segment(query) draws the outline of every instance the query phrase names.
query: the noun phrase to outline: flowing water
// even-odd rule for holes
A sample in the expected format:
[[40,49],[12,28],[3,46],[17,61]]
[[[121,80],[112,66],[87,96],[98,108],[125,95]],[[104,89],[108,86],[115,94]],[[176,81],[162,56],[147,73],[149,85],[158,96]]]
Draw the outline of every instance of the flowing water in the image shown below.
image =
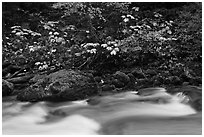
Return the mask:
[[90,100],[85,100],[59,103],[43,102],[33,103],[25,102],[3,101],[2,120],[3,118],[2,127],[3,134],[12,134],[16,135],[23,134],[31,135],[38,134],[42,135],[43,134],[51,135],[58,134],[71,134],[75,135],[80,134],[93,135],[102,134],[111,135],[115,134],[124,135],[135,135],[139,134],[152,135],[156,134],[167,135],[176,135],[180,134],[187,135],[193,134],[198,135],[202,133],[202,116],[201,112],[197,112],[190,106],[186,103],[186,98],[177,94],[173,95],[168,94],[161,88],[157,88],[156,90],[148,89],[152,94],[144,95],[139,95],[134,92],[119,93],[119,94],[100,97],[96,97]]

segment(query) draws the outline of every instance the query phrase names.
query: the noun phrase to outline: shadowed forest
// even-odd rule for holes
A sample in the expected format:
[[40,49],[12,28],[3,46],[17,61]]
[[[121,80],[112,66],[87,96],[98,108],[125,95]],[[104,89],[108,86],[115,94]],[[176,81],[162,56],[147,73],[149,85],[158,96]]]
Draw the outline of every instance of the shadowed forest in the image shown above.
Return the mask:
[[[132,2],[128,3],[102,2],[94,3],[86,2],[42,3],[27,2],[7,3],[3,2],[2,19],[3,23],[2,46],[2,52],[3,96],[14,95],[20,100],[34,101],[43,100],[74,100],[88,97],[97,94],[102,94],[108,92],[117,92],[129,89],[135,90],[147,87],[163,87],[168,88],[186,86],[190,85],[197,86],[201,86],[202,82],[202,3],[169,3],[165,2],[155,3],[136,3]],[[67,93],[69,94],[64,98]]]

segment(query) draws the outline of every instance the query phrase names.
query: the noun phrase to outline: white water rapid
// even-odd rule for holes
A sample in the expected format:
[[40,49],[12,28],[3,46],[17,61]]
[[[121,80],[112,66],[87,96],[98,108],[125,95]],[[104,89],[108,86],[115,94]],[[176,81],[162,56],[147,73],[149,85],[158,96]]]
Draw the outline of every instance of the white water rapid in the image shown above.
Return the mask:
[[42,135],[44,134],[49,135],[59,134],[80,135],[114,134],[201,134],[201,114],[196,112],[191,106],[187,104],[187,99],[179,94],[171,95],[165,92],[165,89],[161,88],[148,88],[145,95],[134,94],[137,92],[132,92],[118,93],[118,94],[94,98],[89,101],[85,100],[68,102],[58,103],[41,102],[37,103],[10,102],[10,101],[3,102],[2,111],[3,120],[2,127],[3,134],[8,135],[12,134],[17,135],[25,134],[29,135],[33,135],[37,134]]

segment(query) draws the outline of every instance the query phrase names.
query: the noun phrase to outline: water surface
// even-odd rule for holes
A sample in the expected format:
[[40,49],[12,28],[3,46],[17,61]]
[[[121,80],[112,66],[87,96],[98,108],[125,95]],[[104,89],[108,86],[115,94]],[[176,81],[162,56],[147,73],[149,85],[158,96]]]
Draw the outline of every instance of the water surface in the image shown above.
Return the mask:
[[82,134],[90,134],[125,135],[140,135],[138,134],[151,135],[159,134],[164,135],[192,135],[190,134],[200,135],[202,130],[202,116],[201,112],[196,112],[191,106],[187,104],[185,97],[167,94],[163,88],[159,88],[145,95],[137,95],[133,92],[119,93],[119,94],[93,98],[89,101],[85,100],[59,103],[41,102],[36,103],[22,102],[17,102],[6,100],[3,101],[3,109],[2,114],[3,118],[3,122],[2,126],[3,130],[3,134],[12,134],[16,135],[23,134],[31,135],[38,134],[42,135],[43,134],[75,134],[73,135]]

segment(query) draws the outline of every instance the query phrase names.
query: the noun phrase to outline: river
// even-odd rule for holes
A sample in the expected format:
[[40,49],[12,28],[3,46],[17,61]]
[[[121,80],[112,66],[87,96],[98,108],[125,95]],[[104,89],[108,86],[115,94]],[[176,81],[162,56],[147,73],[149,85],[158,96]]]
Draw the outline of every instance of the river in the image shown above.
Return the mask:
[[[12,101],[8,99],[3,99],[2,112],[2,130],[4,135],[24,135],[22,134],[31,135],[58,135],[62,134],[77,135],[96,135],[100,134],[105,135],[202,135],[202,112],[198,112],[191,107],[185,100],[185,97],[175,95],[171,95],[165,92],[152,92],[154,93],[146,96],[138,95],[136,91],[131,91],[123,93],[119,93],[115,95],[111,95],[99,97],[96,97],[90,100],[84,100],[58,103],[44,102],[39,102],[35,103]],[[162,88],[158,88],[157,91],[163,90]]]

